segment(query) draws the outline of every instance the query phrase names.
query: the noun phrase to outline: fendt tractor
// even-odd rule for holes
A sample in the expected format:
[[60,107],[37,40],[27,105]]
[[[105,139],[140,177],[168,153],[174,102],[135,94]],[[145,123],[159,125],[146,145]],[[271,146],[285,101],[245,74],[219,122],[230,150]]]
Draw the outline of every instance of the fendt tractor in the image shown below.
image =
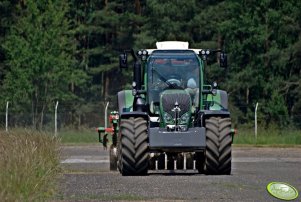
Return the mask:
[[157,49],[146,49],[135,51],[124,51],[119,57],[120,68],[127,68],[128,52],[132,55],[134,61],[132,89],[120,91],[118,97],[119,128],[116,145],[111,147],[111,153],[115,154],[117,158],[112,155],[111,161],[117,161],[110,164],[116,165],[122,175],[146,175],[150,169],[156,170],[165,169],[169,170],[178,169],[195,169],[200,173],[222,175],[231,175],[231,149],[234,132],[231,128],[230,112],[228,110],[228,96],[226,91],[217,89],[216,81],[209,85],[204,84],[204,70],[207,57],[213,54],[219,54],[219,63],[221,67],[227,67],[227,55],[221,50],[197,49],[189,49],[189,42],[167,41],[156,43]]

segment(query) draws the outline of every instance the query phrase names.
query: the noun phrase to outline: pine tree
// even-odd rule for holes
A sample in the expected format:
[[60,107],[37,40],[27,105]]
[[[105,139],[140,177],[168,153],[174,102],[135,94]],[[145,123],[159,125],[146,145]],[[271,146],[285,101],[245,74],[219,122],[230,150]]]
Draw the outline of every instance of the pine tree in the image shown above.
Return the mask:
[[[300,3],[297,1],[281,1],[283,2],[265,0],[267,1],[246,1],[242,4],[235,1],[227,1],[227,8],[229,15],[224,21],[219,24],[221,33],[224,35],[228,49],[231,54],[231,62],[230,77],[227,83],[235,104],[242,107],[246,117],[254,108],[253,104],[257,102],[261,103],[261,112],[266,116],[265,120],[270,120],[275,122],[279,125],[285,125],[287,121],[296,100],[296,94],[292,95],[295,89],[298,75],[297,64],[293,62],[296,56],[292,48],[298,43],[300,30],[300,14]],[[282,116],[281,120],[276,117]]]
[[64,100],[73,99],[75,95],[70,92],[69,87],[72,83],[79,85],[83,82],[82,77],[83,75],[81,71],[73,67],[74,61],[73,57],[74,51],[74,47],[72,37],[69,32],[69,23],[66,14],[69,8],[66,1],[56,0],[47,0],[39,1],[30,0],[18,3],[19,9],[18,18],[12,26],[3,46],[6,52],[7,58],[7,65],[9,68],[4,81],[3,89],[6,99],[12,102],[15,110],[22,111],[30,110],[32,114],[32,126],[41,128],[43,125],[45,111],[52,107],[55,100]]

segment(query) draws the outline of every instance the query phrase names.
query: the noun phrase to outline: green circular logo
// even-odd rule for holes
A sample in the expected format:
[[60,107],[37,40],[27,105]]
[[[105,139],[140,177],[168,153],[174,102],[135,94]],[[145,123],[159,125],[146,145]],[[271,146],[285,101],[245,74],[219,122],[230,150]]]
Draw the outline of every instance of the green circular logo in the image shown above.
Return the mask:
[[298,191],[292,186],[286,183],[280,182],[272,182],[267,185],[267,191],[273,196],[279,199],[286,200],[293,200],[297,198],[298,196]]

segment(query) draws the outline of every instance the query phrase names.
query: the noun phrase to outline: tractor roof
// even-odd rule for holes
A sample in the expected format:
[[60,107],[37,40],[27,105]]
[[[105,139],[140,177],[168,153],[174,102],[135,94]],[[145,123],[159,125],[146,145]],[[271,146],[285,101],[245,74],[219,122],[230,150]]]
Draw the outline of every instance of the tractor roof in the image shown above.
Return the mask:
[[188,42],[174,41],[166,41],[162,42],[157,42],[156,45],[157,49],[161,49],[165,50],[172,49],[187,49],[189,48],[189,44]]
[[157,42],[156,45],[157,49],[148,49],[147,48],[148,54],[150,54],[155,50],[191,50],[195,52],[196,54],[200,54],[198,53],[203,49],[189,49],[189,42],[175,41],[165,41],[161,42]]

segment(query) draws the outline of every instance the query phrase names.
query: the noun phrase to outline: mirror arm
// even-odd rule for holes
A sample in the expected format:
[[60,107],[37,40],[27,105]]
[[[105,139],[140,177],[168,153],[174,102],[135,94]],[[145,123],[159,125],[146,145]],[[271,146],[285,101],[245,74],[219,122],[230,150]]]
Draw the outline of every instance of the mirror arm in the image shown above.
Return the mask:
[[134,49],[131,49],[130,52],[135,62],[138,60],[138,57],[135,52]]
[[125,55],[128,53],[130,53],[132,56],[135,62],[136,61],[138,60],[138,57],[135,52],[134,49],[129,49],[131,50],[124,50],[123,53]]

